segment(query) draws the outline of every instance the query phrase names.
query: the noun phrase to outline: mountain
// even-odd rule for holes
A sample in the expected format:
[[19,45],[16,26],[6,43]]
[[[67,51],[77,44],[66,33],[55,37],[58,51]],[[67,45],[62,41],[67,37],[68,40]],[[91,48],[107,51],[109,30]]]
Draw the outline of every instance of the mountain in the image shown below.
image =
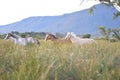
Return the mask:
[[83,34],[87,33],[94,34],[98,33],[98,27],[102,25],[106,27],[107,28],[111,28],[120,27],[120,17],[116,18],[118,19],[113,20],[113,14],[118,11],[113,7],[111,6],[109,7],[104,4],[97,4],[99,5],[95,5],[94,13],[91,16],[88,11],[90,10],[86,9],[84,10],[71,13],[58,16],[35,16],[27,18],[17,22],[6,25],[1,25],[0,28],[0,33],[7,33],[12,31],[25,32],[32,32],[30,31],[37,32],[49,32],[53,33],[58,32],[63,32],[63,33],[72,31],[73,32],[77,33],[78,34]]

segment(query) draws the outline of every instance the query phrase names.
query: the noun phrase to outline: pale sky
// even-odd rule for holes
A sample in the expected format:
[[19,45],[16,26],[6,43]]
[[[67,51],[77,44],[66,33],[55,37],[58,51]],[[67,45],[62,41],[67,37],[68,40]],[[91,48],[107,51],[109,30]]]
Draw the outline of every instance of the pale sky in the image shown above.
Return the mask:
[[80,5],[81,1],[82,0],[0,0],[0,25],[10,24],[11,23],[22,20],[22,19],[27,18],[33,16],[47,16],[60,15],[73,12],[85,9],[90,7],[94,5],[94,4],[98,4],[99,3],[98,1],[90,0],[89,1],[87,0],[85,2],[84,1],[82,5]]

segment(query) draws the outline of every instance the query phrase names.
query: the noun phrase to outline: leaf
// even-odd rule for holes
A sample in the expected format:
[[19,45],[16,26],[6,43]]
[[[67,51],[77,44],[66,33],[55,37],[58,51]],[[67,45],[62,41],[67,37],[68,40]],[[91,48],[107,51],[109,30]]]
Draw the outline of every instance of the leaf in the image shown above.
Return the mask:
[[116,12],[118,13],[114,13],[114,17],[113,18],[114,20],[118,18],[120,16],[120,12]]
[[95,6],[91,6],[93,7],[89,8],[89,11],[90,15],[93,15],[93,12],[95,8]]

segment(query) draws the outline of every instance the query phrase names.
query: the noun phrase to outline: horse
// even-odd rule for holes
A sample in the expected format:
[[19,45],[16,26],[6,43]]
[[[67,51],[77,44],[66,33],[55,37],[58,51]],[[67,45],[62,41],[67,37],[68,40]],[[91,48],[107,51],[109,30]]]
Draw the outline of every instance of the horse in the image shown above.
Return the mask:
[[27,37],[23,38],[17,35],[12,33],[8,33],[4,39],[5,40],[12,39],[16,45],[17,44],[24,46],[28,45],[29,43],[33,43],[40,44],[39,40],[35,38],[29,37]]
[[92,43],[96,43],[94,39],[84,38],[77,37],[73,32],[68,32],[65,38],[66,39],[68,40],[69,38],[73,44],[82,45],[91,44]]
[[58,38],[54,35],[49,33],[46,33],[45,41],[50,40],[54,42],[61,43],[72,43],[70,39]]

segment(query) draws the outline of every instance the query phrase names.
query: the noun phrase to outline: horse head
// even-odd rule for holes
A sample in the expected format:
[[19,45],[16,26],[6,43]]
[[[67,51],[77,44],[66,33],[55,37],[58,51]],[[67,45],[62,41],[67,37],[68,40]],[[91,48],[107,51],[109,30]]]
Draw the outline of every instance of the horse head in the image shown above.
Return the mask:
[[46,33],[45,41],[50,40],[52,40],[59,39],[52,34]]
[[4,39],[5,40],[10,39],[10,38],[12,34],[13,33],[8,33]]
[[72,32],[68,32],[65,38],[67,40],[72,38],[76,38],[76,35]]
[[17,39],[21,37],[12,33],[8,33],[4,39],[4,40],[13,39]]

